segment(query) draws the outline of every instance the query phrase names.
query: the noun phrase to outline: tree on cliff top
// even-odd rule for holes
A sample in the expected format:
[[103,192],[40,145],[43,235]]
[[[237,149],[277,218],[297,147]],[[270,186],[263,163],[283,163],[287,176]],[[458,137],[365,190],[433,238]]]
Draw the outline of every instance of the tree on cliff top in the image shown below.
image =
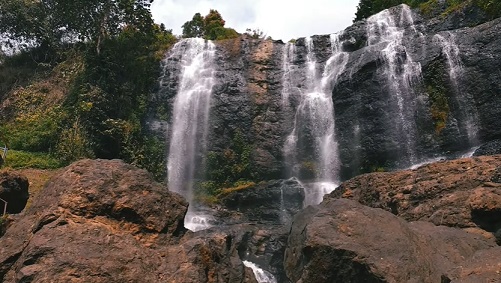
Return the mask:
[[218,40],[238,37],[238,33],[234,29],[230,28],[224,28],[225,22],[221,15],[217,10],[211,9],[209,13],[203,18],[200,13],[196,13],[191,20],[182,25],[183,31],[183,37],[187,38],[192,37],[202,37],[209,40]]
[[187,21],[186,23],[182,25],[183,33],[183,37],[187,38],[194,37],[203,37],[205,29],[204,20],[200,13],[196,13],[193,17],[191,21]]

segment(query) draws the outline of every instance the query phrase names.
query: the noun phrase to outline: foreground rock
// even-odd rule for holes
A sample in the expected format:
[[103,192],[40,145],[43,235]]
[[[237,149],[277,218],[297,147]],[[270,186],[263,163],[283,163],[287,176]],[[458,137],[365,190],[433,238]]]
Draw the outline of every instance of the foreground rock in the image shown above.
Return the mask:
[[[494,241],[457,229],[442,226],[438,227],[428,222],[418,222],[408,223],[386,211],[367,207],[353,201],[344,199],[330,199],[315,207],[309,207],[295,217],[289,238],[284,263],[288,277],[293,282],[311,283],[332,282],[441,282],[441,278],[449,278],[443,274],[449,271],[454,274],[454,270],[470,259],[479,251],[488,250],[495,246]],[[480,282],[487,277],[479,276]],[[492,264],[496,264],[500,259],[496,259]],[[472,270],[476,267],[472,265]]]
[[[11,214],[15,214],[20,213],[24,209],[29,198],[29,194],[28,189],[29,185],[28,180],[25,176],[12,172],[4,171],[0,173],[0,198],[7,202],[7,207],[6,212]],[[5,203],[2,201],[0,201],[0,216],[4,211],[5,207]]]
[[183,227],[184,217],[188,204],[178,195],[167,191],[165,187],[153,181],[147,172],[119,161],[83,160],[68,167],[50,181],[24,216],[18,217],[0,240],[0,282],[7,282],[255,282],[251,270],[244,267],[230,238],[226,233],[213,233],[195,237]]
[[[434,163],[423,166],[417,169],[393,172],[365,174],[354,178],[344,183],[327,198],[346,198],[354,200],[371,207],[384,209],[409,221],[429,221],[436,225],[464,228],[470,230],[487,231],[497,235],[501,225],[501,155],[495,155],[461,159]],[[484,232],[485,236],[491,237],[494,235]]]

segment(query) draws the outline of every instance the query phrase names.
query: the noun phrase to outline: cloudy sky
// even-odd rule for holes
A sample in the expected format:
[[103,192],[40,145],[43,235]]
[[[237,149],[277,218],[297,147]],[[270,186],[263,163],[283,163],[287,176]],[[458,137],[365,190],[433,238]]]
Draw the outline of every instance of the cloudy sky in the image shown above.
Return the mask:
[[281,39],[285,41],[296,38],[319,34],[330,34],[341,30],[350,25],[353,19],[359,0],[154,0],[151,10],[156,23],[164,23],[167,29],[173,29],[175,34],[181,34],[181,25],[191,19],[196,12],[206,15],[211,8],[219,11],[226,22],[226,27],[231,27],[241,33],[245,32],[246,28],[259,29],[274,39]]

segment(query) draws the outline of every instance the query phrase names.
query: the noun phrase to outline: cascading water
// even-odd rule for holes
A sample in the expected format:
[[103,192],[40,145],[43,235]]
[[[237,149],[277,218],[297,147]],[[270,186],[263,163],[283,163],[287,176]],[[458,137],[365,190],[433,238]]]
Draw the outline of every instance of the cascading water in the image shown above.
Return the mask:
[[245,266],[251,268],[258,283],[277,283],[277,281],[273,275],[269,272],[260,268],[260,267],[253,263],[245,260],[244,259],[243,263]]
[[413,60],[407,51],[403,41],[406,30],[416,34],[417,32],[410,9],[407,5],[401,5],[400,22],[396,18],[389,10],[385,10],[367,19],[367,28],[368,46],[376,46],[376,48],[381,48],[381,54],[386,63],[385,70],[390,89],[390,93],[394,101],[393,106],[397,108],[398,117],[396,117],[397,128],[396,133],[392,133],[397,137],[403,137],[398,142],[405,147],[403,151],[406,155],[407,160],[402,161],[408,165],[418,162],[415,143],[417,132],[414,115],[416,108],[416,101],[411,86],[413,82],[418,81],[421,77],[421,65]]
[[460,57],[460,51],[458,46],[455,42],[454,35],[450,32],[445,32],[444,35],[436,34],[433,38],[434,41],[439,44],[442,49],[442,53],[446,56],[449,73],[449,77],[455,93],[455,97],[461,117],[462,123],[468,137],[468,141],[471,148],[478,144],[478,114],[472,104],[472,98],[465,93],[462,93],[460,89],[460,81],[463,70],[463,66]]
[[[349,55],[341,50],[341,46],[338,35],[331,35],[332,54],[325,64],[321,76],[317,71],[317,63],[315,59],[313,38],[306,38],[306,56],[305,69],[303,73],[295,71],[293,61],[295,49],[291,44],[286,45],[284,60],[290,60],[284,63],[284,77],[282,95],[283,108],[288,107],[293,97],[299,102],[296,110],[292,132],[287,136],[284,148],[284,153],[292,175],[296,175],[301,178],[301,167],[307,167],[314,172],[313,183],[305,185],[306,191],[305,205],[317,204],[321,201],[324,194],[330,192],[335,188],[338,181],[339,159],[335,134],[334,108],[331,93],[338,77],[345,69]],[[295,87],[301,79],[304,75],[305,82],[304,86],[298,89]]]
[[[211,93],[215,80],[215,70],[213,64],[215,52],[215,46],[212,42],[194,38],[182,40],[174,46],[170,54],[164,61],[164,73],[169,70],[180,68],[178,90],[174,100],[168,160],[168,186],[169,190],[179,193],[191,203],[193,198],[193,182],[197,168],[196,164],[200,163],[201,157],[205,150]],[[185,226],[189,229],[198,230],[208,227],[206,216],[199,215],[190,209],[185,219]]]

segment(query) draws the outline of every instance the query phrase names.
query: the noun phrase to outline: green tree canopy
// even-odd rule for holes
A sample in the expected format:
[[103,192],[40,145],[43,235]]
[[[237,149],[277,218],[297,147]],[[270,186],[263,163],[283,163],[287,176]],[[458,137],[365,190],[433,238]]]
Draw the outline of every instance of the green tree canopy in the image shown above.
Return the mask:
[[204,36],[205,26],[204,19],[201,15],[200,13],[196,13],[193,17],[191,21],[187,21],[186,23],[182,25],[183,33],[183,37],[187,38],[190,37],[202,37]]
[[202,37],[209,40],[216,40],[232,38],[238,37],[238,33],[234,29],[230,28],[224,28],[225,22],[221,15],[217,10],[211,9],[209,13],[203,18],[200,13],[196,13],[191,20],[182,25],[183,31],[183,37],[187,38],[190,37]]
[[62,43],[76,39],[93,42],[99,52],[104,38],[118,35],[124,26],[132,26],[140,30],[151,27],[153,23],[149,8],[153,0],[75,0],[71,1],[65,0],[2,0],[0,4],[0,33],[17,42],[27,42],[37,45],[43,45],[54,47]]

